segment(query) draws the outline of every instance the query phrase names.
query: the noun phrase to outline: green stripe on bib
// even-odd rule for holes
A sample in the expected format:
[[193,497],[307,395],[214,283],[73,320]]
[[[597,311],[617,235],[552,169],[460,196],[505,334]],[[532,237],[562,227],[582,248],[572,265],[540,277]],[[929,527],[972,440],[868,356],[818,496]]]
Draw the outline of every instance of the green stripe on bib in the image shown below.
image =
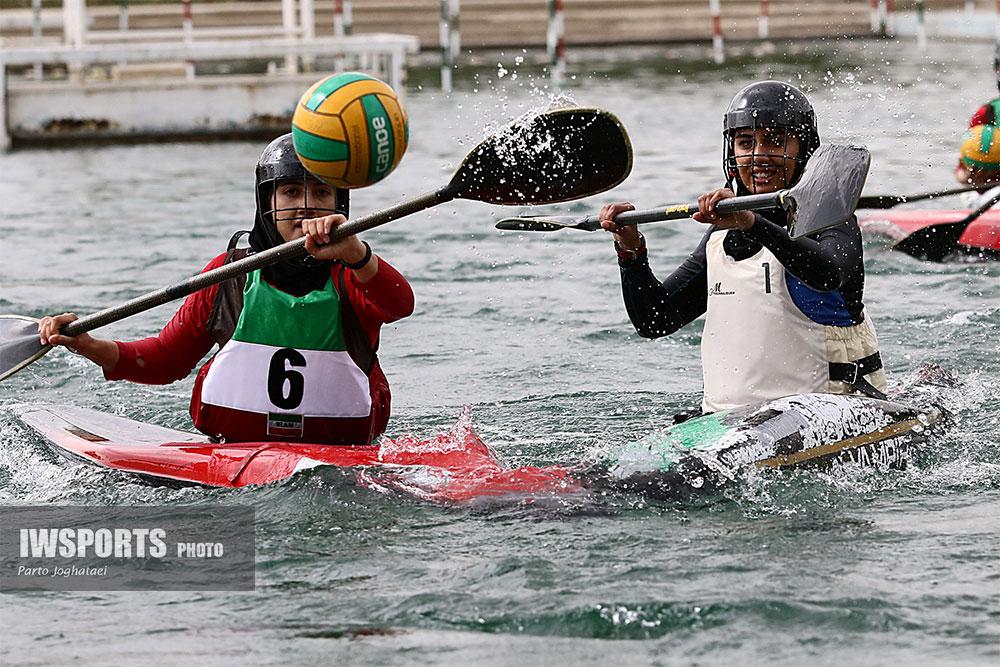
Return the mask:
[[244,293],[244,307],[232,339],[237,341],[299,350],[346,351],[340,312],[340,298],[333,286],[332,277],[328,279],[323,289],[314,291],[300,297],[293,296],[274,287],[261,278],[261,270],[249,273]]

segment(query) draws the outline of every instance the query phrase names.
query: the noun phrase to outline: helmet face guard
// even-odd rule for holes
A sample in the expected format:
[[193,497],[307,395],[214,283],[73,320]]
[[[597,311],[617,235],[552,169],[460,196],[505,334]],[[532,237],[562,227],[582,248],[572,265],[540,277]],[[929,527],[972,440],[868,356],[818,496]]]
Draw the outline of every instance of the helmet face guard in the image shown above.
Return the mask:
[[[334,214],[349,216],[349,190],[335,188],[335,202],[333,208],[313,206],[308,199],[309,181],[320,181],[304,168],[294,151],[291,134],[286,134],[273,141],[265,149],[258,161],[255,172],[255,192],[256,208],[254,226],[250,236],[251,246],[258,252],[285,242],[277,229],[276,220],[297,220]],[[289,181],[300,181],[303,186],[303,200],[300,205],[289,208],[275,208],[275,191],[279,184]],[[307,264],[312,258],[307,256],[300,261]]]
[[[755,183],[744,183],[739,174],[740,168],[753,170],[759,165],[773,166],[776,160],[781,160],[783,165],[792,160],[797,167],[786,185],[791,186],[799,179],[808,160],[818,147],[820,142],[813,108],[803,93],[789,84],[775,81],[764,81],[747,86],[735,96],[724,117],[724,139],[723,168],[729,182],[734,185],[738,194],[757,194]],[[756,138],[757,130],[781,130],[781,146],[773,147],[777,142],[768,142],[773,145],[765,152],[759,152]],[[755,138],[752,150],[737,157],[735,148],[736,136],[740,130],[749,130],[754,133]],[[799,149],[794,155],[789,153],[789,137],[798,137]]]

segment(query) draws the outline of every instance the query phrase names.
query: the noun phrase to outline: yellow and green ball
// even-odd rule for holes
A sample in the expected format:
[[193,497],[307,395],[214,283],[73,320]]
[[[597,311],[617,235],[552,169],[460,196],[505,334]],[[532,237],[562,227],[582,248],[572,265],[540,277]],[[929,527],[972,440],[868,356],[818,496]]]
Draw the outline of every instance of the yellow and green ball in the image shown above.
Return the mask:
[[338,188],[359,188],[374,184],[389,174],[400,162],[408,144],[408,123],[406,113],[395,92],[384,82],[363,73],[343,73],[323,78],[304,93],[295,109],[292,122],[293,145],[300,162],[316,177]]
[[961,161],[967,168],[987,171],[995,171],[1000,170],[1000,128],[991,124],[975,126],[966,132],[961,149]]

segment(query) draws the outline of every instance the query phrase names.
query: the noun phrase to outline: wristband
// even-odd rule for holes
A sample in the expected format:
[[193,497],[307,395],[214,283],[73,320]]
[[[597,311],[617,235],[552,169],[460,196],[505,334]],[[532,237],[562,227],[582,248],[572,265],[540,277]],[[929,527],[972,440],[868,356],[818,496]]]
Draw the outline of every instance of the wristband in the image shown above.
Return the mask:
[[361,269],[367,265],[371,259],[372,255],[372,250],[370,246],[366,241],[362,241],[362,242],[366,249],[366,251],[362,259],[357,262],[352,263],[341,260],[342,264],[346,267],[353,270],[357,270]]
[[636,249],[624,249],[615,241],[614,246],[620,261],[629,262],[634,261],[640,258],[645,257],[647,253],[645,239],[641,233],[639,234],[640,244]]

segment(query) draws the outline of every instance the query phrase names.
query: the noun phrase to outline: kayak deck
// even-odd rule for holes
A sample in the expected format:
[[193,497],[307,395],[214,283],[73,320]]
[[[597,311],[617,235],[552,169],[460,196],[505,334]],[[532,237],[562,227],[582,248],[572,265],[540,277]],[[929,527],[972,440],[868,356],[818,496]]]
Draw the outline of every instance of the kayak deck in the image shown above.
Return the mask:
[[57,406],[26,409],[19,417],[48,440],[56,451],[70,458],[166,482],[228,487],[267,484],[287,479],[299,471],[325,465],[354,470],[358,484],[379,491],[397,491],[433,502],[456,503],[486,498],[556,496],[585,493],[587,488],[602,487],[673,499],[711,491],[759,468],[783,469],[821,467],[843,463],[883,468],[905,466],[929,438],[948,423],[948,414],[937,406],[922,409],[856,395],[803,394],[744,408],[705,415],[662,430],[610,452],[602,462],[587,469],[556,466],[510,468],[503,465],[472,428],[468,415],[464,415],[450,432],[427,440],[413,437],[385,438],[377,445],[339,446],[280,442],[212,443],[208,437],[147,424],[85,408]]
[[342,446],[280,442],[212,443],[208,437],[144,423],[90,409],[67,406],[52,406],[24,410],[19,419],[42,435],[59,454],[77,460],[166,482],[178,482],[219,487],[238,487],[279,482],[302,470],[326,465],[344,468],[378,468],[359,475],[359,482],[380,490],[396,489],[433,501],[456,502],[482,497],[577,492],[581,487],[571,478],[567,469],[559,467],[505,468],[469,426],[460,422],[454,431],[430,440],[412,438],[386,439],[379,445]]
[[802,394],[743,408],[712,413],[674,425],[622,448],[610,462],[609,476],[614,486],[652,496],[675,498],[715,489],[746,475],[752,469],[823,468],[843,464],[892,468],[904,468],[918,453],[929,437],[940,432],[948,424],[948,413],[935,406],[918,409],[898,403],[854,395]]

